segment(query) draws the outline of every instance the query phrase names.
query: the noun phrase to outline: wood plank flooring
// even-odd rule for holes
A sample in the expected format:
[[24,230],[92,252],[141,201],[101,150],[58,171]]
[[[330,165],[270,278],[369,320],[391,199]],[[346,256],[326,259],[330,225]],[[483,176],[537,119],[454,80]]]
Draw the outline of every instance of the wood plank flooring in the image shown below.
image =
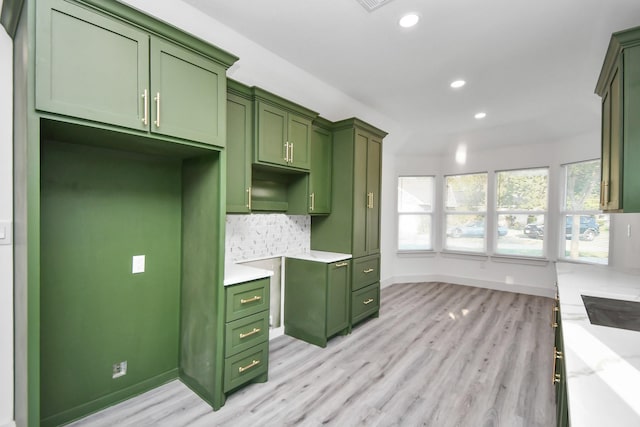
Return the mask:
[[366,321],[354,328],[351,335],[334,337],[325,349],[285,336],[271,340],[269,379],[267,383],[250,385],[229,396],[224,407],[215,412],[178,380],[74,423],[73,426],[340,426],[502,426],[506,427],[533,426],[547,427],[555,425],[555,391],[551,383],[553,332],[549,325],[552,299],[442,283],[395,284],[381,290],[381,317]]

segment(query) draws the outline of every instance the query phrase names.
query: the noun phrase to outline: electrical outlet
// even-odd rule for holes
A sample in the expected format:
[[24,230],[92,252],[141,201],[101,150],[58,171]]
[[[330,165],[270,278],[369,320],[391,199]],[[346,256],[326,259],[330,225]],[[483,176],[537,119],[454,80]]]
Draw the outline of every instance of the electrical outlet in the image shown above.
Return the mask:
[[127,371],[127,361],[123,361],[118,363],[113,364],[112,369],[112,378],[114,379],[126,375]]
[[144,273],[145,269],[145,255],[137,255],[132,257],[132,272],[133,274]]

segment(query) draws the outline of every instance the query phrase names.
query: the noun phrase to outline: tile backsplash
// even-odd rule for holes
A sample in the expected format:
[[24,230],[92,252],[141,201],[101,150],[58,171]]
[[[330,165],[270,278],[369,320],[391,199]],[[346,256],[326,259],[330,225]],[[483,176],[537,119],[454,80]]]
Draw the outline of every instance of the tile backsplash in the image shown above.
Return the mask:
[[311,217],[303,215],[265,214],[251,214],[247,215],[227,215],[226,222],[226,237],[225,242],[226,262],[237,262],[264,258],[306,251],[310,250],[310,233]]

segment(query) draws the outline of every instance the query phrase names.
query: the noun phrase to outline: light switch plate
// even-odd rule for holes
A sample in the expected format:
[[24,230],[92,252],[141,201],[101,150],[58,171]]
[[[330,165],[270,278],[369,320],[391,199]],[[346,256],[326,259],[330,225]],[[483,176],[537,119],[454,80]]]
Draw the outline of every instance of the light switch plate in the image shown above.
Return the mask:
[[137,255],[132,257],[132,272],[133,274],[144,273],[145,269],[145,255]]
[[13,225],[11,221],[0,221],[0,245],[8,245],[12,244]]

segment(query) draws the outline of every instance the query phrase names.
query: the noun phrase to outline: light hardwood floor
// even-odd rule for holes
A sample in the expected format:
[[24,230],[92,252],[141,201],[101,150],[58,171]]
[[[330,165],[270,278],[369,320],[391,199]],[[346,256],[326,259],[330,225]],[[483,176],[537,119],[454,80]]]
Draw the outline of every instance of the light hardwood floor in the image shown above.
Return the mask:
[[553,332],[550,327],[551,299],[442,283],[395,284],[382,290],[380,317],[368,320],[354,328],[350,335],[336,337],[323,349],[286,336],[271,340],[268,383],[250,385],[230,395],[224,407],[216,413],[178,380],[79,421],[73,426],[323,426],[498,426],[507,427],[530,426],[550,427],[555,425],[555,392],[551,383]]

